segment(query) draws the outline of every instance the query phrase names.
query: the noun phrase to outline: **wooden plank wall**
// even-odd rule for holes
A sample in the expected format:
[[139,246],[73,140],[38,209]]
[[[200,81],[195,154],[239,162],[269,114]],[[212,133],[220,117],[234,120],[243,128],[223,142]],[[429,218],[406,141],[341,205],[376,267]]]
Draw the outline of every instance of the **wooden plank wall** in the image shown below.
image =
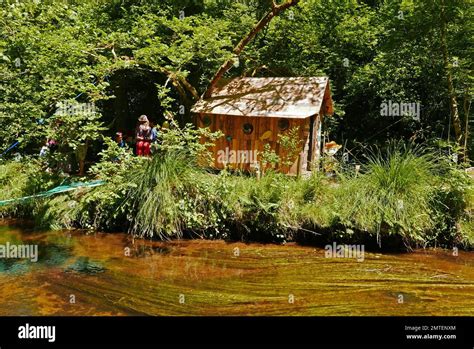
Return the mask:
[[[279,143],[278,135],[289,130],[294,127],[299,127],[299,137],[301,141],[301,162],[302,168],[306,170],[308,165],[308,153],[311,146],[309,140],[310,118],[302,119],[287,119],[290,125],[286,131],[281,131],[278,127],[278,122],[281,118],[261,117],[229,116],[227,115],[207,115],[213,120],[209,127],[212,132],[219,130],[223,132],[224,136],[217,140],[212,150],[214,161],[214,166],[219,169],[223,169],[223,164],[218,163],[218,151],[221,150],[225,151],[226,147],[235,151],[251,151],[256,150],[260,153],[263,152],[265,143],[269,143],[271,147],[280,157],[284,157],[286,153]],[[284,173],[296,174],[298,171],[297,159],[291,167],[285,166],[279,169]],[[228,166],[235,169],[250,170],[250,164],[228,164]],[[243,131],[243,126],[246,122],[252,124],[254,128],[252,134],[245,134]],[[206,115],[200,115],[196,117],[196,125],[199,127],[204,127],[202,120]],[[267,139],[262,140],[262,136],[266,131],[271,131],[271,136]]]

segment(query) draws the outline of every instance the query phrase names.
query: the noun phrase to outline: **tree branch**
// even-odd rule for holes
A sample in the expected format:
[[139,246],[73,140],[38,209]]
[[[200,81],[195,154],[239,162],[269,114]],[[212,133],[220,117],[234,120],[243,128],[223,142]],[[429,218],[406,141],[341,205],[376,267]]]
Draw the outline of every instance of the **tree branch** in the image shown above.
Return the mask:
[[167,76],[168,80],[167,80],[166,85],[169,79],[172,84],[177,90],[181,97],[185,100],[189,99],[186,94],[186,90],[192,96],[194,100],[199,100],[199,95],[196,89],[183,77],[178,75],[172,71],[162,67],[157,68],[153,68],[148,71],[151,71],[161,73]]
[[239,56],[246,46],[256,35],[260,31],[276,16],[288,8],[294,6],[298,4],[299,0],[288,0],[278,6],[275,1],[276,0],[272,0],[272,8],[254,27],[237,45],[233,50],[233,57],[229,59],[221,66],[212,79],[207,90],[205,92],[203,96],[205,98],[210,97],[213,91],[220,80],[223,76],[231,67],[234,63],[234,57]]

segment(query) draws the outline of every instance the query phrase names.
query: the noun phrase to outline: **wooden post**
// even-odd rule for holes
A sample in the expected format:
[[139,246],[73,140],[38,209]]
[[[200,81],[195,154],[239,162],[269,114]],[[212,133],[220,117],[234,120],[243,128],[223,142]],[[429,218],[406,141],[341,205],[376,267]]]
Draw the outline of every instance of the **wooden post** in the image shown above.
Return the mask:
[[303,152],[300,152],[298,156],[297,163],[297,177],[300,177],[302,173],[302,164],[303,156]]

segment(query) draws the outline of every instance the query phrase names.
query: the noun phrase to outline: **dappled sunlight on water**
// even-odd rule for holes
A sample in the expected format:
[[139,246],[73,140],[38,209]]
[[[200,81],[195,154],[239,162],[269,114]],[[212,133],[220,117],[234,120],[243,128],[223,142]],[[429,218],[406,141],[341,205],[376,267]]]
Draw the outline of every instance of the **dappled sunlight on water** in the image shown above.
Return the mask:
[[326,259],[324,249],[294,245],[265,245],[196,240],[189,241],[155,242],[131,239],[127,234],[87,234],[72,231],[50,232],[36,232],[11,226],[1,226],[0,231],[0,243],[39,244],[39,258],[37,263],[24,260],[0,259],[0,315],[470,315],[474,315],[474,253],[460,251],[458,257],[445,250],[430,250],[401,254],[382,254],[366,253],[363,263],[352,259]]

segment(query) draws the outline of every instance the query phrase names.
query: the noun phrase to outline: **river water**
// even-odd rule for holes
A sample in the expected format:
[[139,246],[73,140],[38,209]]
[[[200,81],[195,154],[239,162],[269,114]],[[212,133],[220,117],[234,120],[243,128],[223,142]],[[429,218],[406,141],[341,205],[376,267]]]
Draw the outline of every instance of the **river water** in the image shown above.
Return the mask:
[[411,253],[395,254],[365,253],[364,261],[348,258],[325,258],[325,249],[290,244],[276,245],[250,244],[200,240],[164,242],[133,240],[126,234],[85,233],[78,231],[41,232],[3,222],[0,226],[0,244],[37,245],[39,253],[38,262],[22,259],[0,259],[0,315],[280,315],[474,315],[474,253],[459,251],[458,257],[448,250],[421,250]]

